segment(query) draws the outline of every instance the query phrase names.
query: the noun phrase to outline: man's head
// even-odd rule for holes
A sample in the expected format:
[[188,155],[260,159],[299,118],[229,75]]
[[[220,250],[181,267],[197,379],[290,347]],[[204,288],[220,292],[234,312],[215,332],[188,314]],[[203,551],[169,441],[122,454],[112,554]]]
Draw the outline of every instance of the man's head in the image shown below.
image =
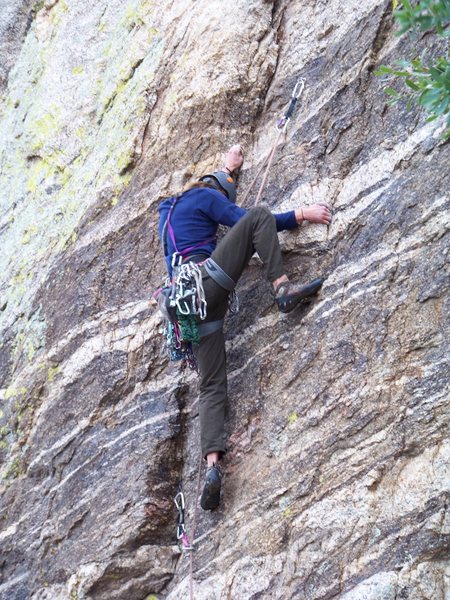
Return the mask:
[[212,173],[202,176],[199,181],[203,182],[210,185],[219,191],[225,194],[231,202],[236,203],[236,183],[234,178],[229,173],[222,171],[216,171]]

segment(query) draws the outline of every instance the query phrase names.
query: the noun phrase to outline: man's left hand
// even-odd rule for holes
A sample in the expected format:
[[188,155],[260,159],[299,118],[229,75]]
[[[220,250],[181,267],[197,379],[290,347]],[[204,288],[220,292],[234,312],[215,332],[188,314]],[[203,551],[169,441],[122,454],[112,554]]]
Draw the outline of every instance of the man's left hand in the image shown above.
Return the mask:
[[298,224],[300,224],[304,221],[308,221],[314,223],[329,225],[331,222],[332,217],[331,206],[326,203],[319,203],[309,206],[305,206],[295,210],[295,216]]

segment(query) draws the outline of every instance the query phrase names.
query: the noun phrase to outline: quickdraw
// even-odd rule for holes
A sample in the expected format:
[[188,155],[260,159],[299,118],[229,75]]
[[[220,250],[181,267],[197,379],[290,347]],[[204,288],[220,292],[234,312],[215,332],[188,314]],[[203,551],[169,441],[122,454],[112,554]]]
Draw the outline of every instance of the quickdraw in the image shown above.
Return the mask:
[[286,129],[294,111],[296,104],[298,100],[302,94],[305,86],[305,80],[301,77],[297,82],[292,93],[290,103],[286,112],[284,116],[277,121],[276,126],[277,129]]
[[177,532],[177,539],[181,545],[181,549],[184,551],[188,551],[193,550],[193,547],[189,541],[186,530],[185,525],[185,499],[180,485],[179,491],[173,500],[178,511]]
[[174,499],[174,502],[178,511],[177,532],[177,539],[181,547],[181,550],[189,554],[189,596],[190,600],[194,600],[193,577],[193,562],[196,526],[197,524],[197,514],[198,502],[197,502],[200,490],[201,474],[203,458],[201,454],[200,454],[199,458],[196,489],[192,520],[191,535],[192,543],[190,542],[186,532],[185,521],[185,500],[182,488],[182,484],[180,481],[178,492]]
[[244,205],[245,201],[264,168],[265,170],[263,177],[254,205],[256,206],[261,198],[271,164],[277,147],[282,134],[286,131],[288,124],[291,119],[293,113],[298,100],[302,94],[305,86],[305,80],[301,77],[297,82],[292,93],[289,105],[284,115],[277,121],[275,126],[278,131],[278,134],[269,154],[264,159],[260,167],[241,200],[241,205]]

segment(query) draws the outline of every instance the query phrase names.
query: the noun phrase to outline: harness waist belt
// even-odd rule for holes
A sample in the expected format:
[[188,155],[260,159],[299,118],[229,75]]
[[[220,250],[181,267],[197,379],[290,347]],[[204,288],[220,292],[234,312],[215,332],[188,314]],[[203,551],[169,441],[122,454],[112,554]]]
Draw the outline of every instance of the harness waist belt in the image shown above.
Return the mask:
[[187,262],[193,262],[197,264],[197,263],[204,262],[208,257],[208,255],[207,255],[199,253],[198,254],[194,254],[183,257],[182,262],[183,264]]
[[199,334],[201,338],[205,337],[219,330],[223,325],[224,319],[208,322],[199,323],[198,328]]
[[235,289],[236,284],[225,272],[212,258],[208,258],[205,262],[203,266],[205,267],[206,271],[211,278],[220,286],[231,293]]

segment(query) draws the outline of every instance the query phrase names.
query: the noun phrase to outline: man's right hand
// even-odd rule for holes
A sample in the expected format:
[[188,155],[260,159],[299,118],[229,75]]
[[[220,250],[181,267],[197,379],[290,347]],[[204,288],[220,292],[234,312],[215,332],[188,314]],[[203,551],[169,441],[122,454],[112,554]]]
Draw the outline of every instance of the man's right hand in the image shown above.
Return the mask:
[[227,152],[225,158],[225,162],[224,169],[232,173],[237,172],[242,165],[244,159],[243,152],[242,148],[240,144],[234,144]]

